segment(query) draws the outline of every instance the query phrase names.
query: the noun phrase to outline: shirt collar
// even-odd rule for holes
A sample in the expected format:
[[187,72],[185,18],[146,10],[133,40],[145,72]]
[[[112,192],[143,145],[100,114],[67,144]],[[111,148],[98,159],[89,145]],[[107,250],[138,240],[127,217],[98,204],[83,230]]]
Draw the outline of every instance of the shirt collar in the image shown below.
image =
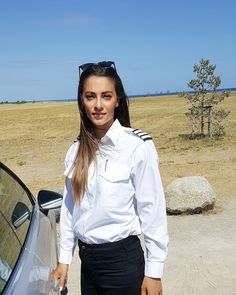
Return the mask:
[[114,146],[116,144],[119,138],[121,133],[123,130],[121,125],[117,118],[113,123],[112,125],[107,132],[104,137],[101,138],[101,143],[105,144],[109,144],[110,141]]

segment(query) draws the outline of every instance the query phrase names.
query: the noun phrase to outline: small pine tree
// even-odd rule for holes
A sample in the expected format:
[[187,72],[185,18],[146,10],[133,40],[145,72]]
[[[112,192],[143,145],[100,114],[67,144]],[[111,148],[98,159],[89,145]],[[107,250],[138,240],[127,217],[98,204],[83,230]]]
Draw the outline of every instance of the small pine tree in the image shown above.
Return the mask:
[[[208,126],[208,130],[207,134],[210,139],[213,135],[220,136],[225,134],[224,128],[221,122],[228,116],[230,112],[222,109],[218,110],[214,107],[219,103],[224,100],[224,98],[229,96],[231,94],[227,91],[218,92],[217,89],[220,86],[221,82],[220,76],[215,76],[214,73],[216,65],[211,65],[209,60],[201,59],[199,63],[193,66],[193,71],[196,75],[196,79],[193,79],[186,85],[194,91],[192,93],[188,93],[184,92],[180,94],[181,97],[185,97],[190,104],[189,110],[185,115],[192,120],[192,128],[191,137],[194,138],[200,134],[201,138],[206,136],[205,129],[206,122]],[[197,133],[196,130],[200,130],[201,131]],[[196,128],[199,126],[201,128]]]

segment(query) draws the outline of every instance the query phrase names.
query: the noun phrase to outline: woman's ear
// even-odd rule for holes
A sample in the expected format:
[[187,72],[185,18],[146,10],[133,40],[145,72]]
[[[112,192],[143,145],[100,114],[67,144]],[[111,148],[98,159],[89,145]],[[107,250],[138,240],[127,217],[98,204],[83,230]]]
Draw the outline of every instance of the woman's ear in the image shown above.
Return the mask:
[[117,99],[117,102],[115,106],[116,107],[120,106],[119,105],[119,99]]

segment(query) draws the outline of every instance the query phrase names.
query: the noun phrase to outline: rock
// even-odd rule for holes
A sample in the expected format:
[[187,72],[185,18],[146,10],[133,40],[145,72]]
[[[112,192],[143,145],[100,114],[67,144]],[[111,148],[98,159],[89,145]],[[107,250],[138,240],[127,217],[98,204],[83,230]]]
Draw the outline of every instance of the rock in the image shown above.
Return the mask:
[[205,177],[199,176],[191,176],[187,177],[183,177],[175,180],[169,184],[166,188],[165,193],[166,199],[167,213],[172,214],[181,214],[183,213],[188,214],[201,213],[210,209],[213,209],[216,199],[215,193],[211,186]]

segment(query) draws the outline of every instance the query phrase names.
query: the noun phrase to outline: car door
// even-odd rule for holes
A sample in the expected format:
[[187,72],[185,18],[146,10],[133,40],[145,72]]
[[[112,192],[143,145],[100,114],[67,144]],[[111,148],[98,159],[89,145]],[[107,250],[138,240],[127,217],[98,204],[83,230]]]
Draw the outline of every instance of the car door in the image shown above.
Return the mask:
[[48,276],[50,272],[57,264],[57,248],[55,226],[55,217],[52,210],[46,214],[41,212],[37,203],[32,195],[27,188],[17,176],[0,162],[0,277],[0,290],[1,294],[27,294],[31,295],[42,294],[59,294],[59,292],[52,290],[52,284],[48,280]]

